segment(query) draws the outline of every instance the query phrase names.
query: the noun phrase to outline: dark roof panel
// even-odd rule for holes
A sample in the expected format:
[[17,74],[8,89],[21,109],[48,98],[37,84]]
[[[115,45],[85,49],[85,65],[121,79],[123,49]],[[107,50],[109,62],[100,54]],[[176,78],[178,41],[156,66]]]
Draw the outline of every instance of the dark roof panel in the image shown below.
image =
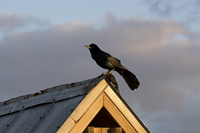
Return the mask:
[[[78,96],[78,97],[67,100],[61,101],[54,105],[53,107],[48,114],[49,115],[45,117],[43,121],[39,124],[35,130],[35,133],[40,133],[38,132],[45,133],[55,133],[62,125],[68,118],[78,105],[85,97],[86,96]],[[55,124],[52,124],[53,123]]]
[[55,133],[62,125],[85,97],[89,93],[91,89],[99,83],[104,77],[104,76],[99,77],[80,82],[62,85],[47,89],[41,91],[37,93],[18,97],[4,102],[0,102],[0,132],[19,133],[23,132],[24,133],[28,133],[32,132],[37,133],[42,133],[46,132],[51,133]]

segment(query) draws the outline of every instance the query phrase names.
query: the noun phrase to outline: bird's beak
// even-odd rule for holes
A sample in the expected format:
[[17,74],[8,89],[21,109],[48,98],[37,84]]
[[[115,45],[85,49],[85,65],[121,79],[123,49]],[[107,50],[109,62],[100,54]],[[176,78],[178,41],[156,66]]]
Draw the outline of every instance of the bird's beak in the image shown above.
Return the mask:
[[91,47],[87,45],[83,45],[89,49],[91,49]]

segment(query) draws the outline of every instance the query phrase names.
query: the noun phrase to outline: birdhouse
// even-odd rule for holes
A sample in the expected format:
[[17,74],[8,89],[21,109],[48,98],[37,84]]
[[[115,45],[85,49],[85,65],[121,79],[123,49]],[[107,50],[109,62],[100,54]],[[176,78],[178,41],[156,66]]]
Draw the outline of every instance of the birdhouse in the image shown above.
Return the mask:
[[34,94],[22,96],[6,101],[0,103],[0,132],[5,133],[73,133],[150,133],[150,131],[136,114],[122,97],[117,89],[116,90],[117,85],[112,75],[109,75],[112,77],[106,76],[101,76],[80,82],[62,85],[46,89]]

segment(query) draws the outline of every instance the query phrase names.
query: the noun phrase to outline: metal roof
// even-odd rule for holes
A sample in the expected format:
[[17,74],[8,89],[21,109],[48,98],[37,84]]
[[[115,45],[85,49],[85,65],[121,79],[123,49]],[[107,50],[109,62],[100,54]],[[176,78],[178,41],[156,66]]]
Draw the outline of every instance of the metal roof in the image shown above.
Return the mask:
[[91,89],[99,83],[104,77],[103,75],[99,77],[75,83],[61,85],[46,89],[34,94],[25,95],[2,102],[0,102],[0,133],[42,133],[46,132],[51,133],[55,133],[62,125],[85,97],[89,93]]

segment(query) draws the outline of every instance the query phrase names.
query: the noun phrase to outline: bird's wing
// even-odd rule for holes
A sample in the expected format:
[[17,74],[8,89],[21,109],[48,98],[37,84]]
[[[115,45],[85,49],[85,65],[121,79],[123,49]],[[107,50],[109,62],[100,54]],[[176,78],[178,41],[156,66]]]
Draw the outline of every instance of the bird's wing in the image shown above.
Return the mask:
[[108,57],[109,62],[114,65],[114,66],[124,70],[128,70],[120,63],[120,60],[111,56],[112,57]]

